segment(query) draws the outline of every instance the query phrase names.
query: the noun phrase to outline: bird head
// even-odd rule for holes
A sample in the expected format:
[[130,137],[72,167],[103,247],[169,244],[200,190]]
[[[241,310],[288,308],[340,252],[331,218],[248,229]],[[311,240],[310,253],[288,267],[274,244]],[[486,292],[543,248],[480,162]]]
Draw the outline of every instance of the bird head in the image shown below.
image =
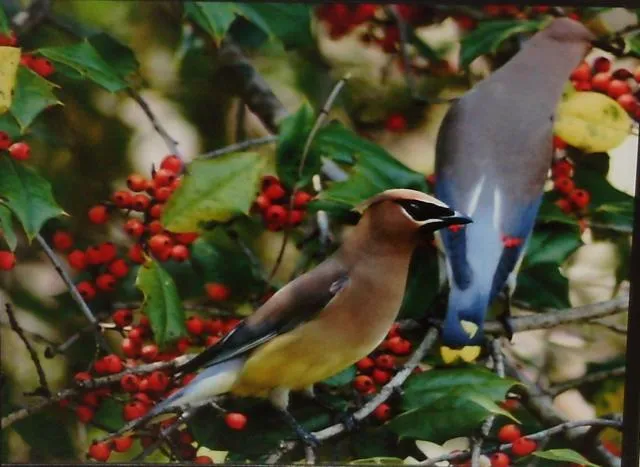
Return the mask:
[[452,209],[440,200],[421,192],[408,189],[391,189],[383,192],[369,199],[356,207],[355,211],[369,218],[376,226],[377,231],[386,235],[398,237],[409,236],[414,238],[416,233],[429,234],[441,228],[453,225],[460,225],[472,222],[470,218]]

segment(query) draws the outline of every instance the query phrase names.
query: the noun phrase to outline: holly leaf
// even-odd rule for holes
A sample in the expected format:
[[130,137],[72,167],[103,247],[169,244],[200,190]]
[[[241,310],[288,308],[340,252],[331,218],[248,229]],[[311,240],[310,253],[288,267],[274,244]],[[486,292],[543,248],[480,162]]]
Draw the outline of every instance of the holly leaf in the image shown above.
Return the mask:
[[10,250],[14,252],[17,245],[17,237],[13,228],[12,214],[9,208],[0,202],[0,231]]
[[259,154],[246,152],[227,154],[217,158],[207,160],[203,159],[195,160],[189,164],[181,185],[166,204],[163,211],[162,222],[166,229],[172,232],[193,232],[199,230],[202,222],[226,222],[235,216],[242,214],[248,214],[257,192],[260,177],[265,161]]
[[109,429],[110,432],[114,432],[126,425],[123,416],[123,407],[122,403],[110,398],[106,398],[101,402],[99,407],[94,416],[93,421]]
[[77,77],[77,73],[90,80],[107,90],[111,92],[116,92],[128,87],[127,83],[100,55],[88,39],[86,39],[81,42],[68,46],[41,48],[37,52],[57,64],[62,64],[74,71],[68,72],[65,67],[60,67],[57,71],[74,79]]
[[17,72],[21,54],[21,49],[14,47],[8,47],[0,46],[0,115],[4,114],[11,107]]
[[526,253],[522,265],[522,270],[544,264],[551,264],[557,266],[561,265],[572,252],[582,245],[579,230],[577,227],[564,224],[556,224],[536,229],[532,235],[528,243]]
[[309,208],[331,211],[347,210],[374,195],[391,188],[409,188],[428,193],[428,188],[424,175],[410,169],[396,159],[381,147],[372,142],[359,137],[339,123],[328,125],[319,131],[314,141],[314,148],[328,158],[344,159],[347,155],[355,160],[350,176],[346,181],[333,183],[319,195],[317,200],[310,203]]
[[25,67],[21,66],[18,70],[17,75],[17,82],[14,96],[10,111],[13,116],[18,123],[22,132],[31,125],[37,116],[43,111],[51,106],[62,104],[53,93],[53,89],[59,87],[39,75]]
[[466,67],[478,57],[485,54],[496,52],[498,48],[504,41],[513,36],[520,33],[537,31],[543,22],[532,20],[525,21],[517,20],[490,20],[479,23],[477,28],[472,31],[463,38],[461,42],[460,63],[461,67]]
[[598,465],[590,462],[584,457],[576,451],[569,449],[551,449],[553,450],[539,451],[534,451],[531,455],[541,458],[554,461],[572,463],[592,467],[599,467]]
[[185,323],[185,313],[173,279],[156,261],[150,259],[139,269],[136,281],[136,285],[144,295],[144,301],[142,305],[142,310],[149,318],[156,342],[161,348],[187,334]]
[[412,318],[417,319],[423,317],[428,310],[429,305],[433,302],[437,295],[439,290],[439,270],[436,250],[431,247],[417,247],[411,260],[408,278],[402,305],[398,316],[404,319]]
[[543,197],[543,200],[540,206],[536,220],[540,224],[559,223],[577,226],[578,222],[575,217],[565,213],[554,203],[559,198],[555,192],[546,192]]
[[0,8],[0,34],[4,35],[8,35],[11,31],[10,27],[10,23],[1,5]]
[[322,383],[332,387],[337,387],[346,385],[350,383],[355,377],[357,373],[356,368],[353,364],[341,372],[333,376],[322,381]]
[[306,156],[300,177],[299,172],[305,145],[314,122],[313,110],[309,104],[305,102],[296,113],[283,120],[280,126],[276,155],[276,164],[278,176],[285,186],[292,188],[299,182],[304,186],[312,176],[320,170],[321,166],[320,154],[310,148]]
[[130,48],[120,42],[108,34],[104,33],[99,33],[88,37],[88,41],[109,66],[123,78],[138,71],[140,65],[133,52]]
[[60,215],[66,214],[53,198],[52,189],[50,183],[39,175],[32,169],[8,157],[0,157],[0,199],[15,215],[21,223],[30,242],[40,230],[46,221]]
[[66,460],[73,459],[76,454],[73,442],[67,426],[61,424],[59,416],[49,412],[40,412],[18,421],[11,426],[20,436],[25,443],[30,447],[30,460],[37,462],[47,459],[55,459]]
[[625,229],[631,232],[633,228],[634,216],[634,207],[633,202],[620,202],[616,203],[603,204],[592,210],[592,219],[593,223],[621,229]]
[[311,32],[311,19],[312,5],[297,3],[241,3],[245,11],[249,9],[259,15],[273,35],[281,41],[286,49],[310,47],[314,44],[313,38]]
[[519,384],[516,380],[508,378],[502,378],[490,371],[478,368],[471,367],[462,369],[448,370],[434,370],[413,375],[407,379],[404,389],[403,406],[404,410],[414,410],[431,404],[445,395],[454,391],[469,389],[494,401],[504,400],[506,394],[514,385]]

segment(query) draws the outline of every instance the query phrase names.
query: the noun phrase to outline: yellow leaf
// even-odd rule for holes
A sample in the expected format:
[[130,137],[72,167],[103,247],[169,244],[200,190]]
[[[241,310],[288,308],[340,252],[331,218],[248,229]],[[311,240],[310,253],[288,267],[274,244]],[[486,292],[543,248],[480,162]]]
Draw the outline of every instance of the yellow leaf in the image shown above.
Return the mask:
[[587,153],[600,152],[605,152],[618,146],[630,135],[632,127],[632,120],[624,109],[613,99],[605,95],[594,92],[576,92],[566,97],[557,107],[554,128],[555,134],[569,144]]
[[16,81],[16,75],[21,55],[21,49],[14,47],[0,47],[0,115],[1,115],[7,112],[11,106],[14,88]]

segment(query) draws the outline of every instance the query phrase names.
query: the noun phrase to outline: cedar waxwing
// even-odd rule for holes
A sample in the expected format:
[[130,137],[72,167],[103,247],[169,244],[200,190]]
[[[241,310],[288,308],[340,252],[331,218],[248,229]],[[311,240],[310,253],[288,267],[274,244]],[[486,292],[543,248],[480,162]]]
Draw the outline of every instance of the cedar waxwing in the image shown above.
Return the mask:
[[470,223],[469,218],[453,210],[435,198],[420,192],[404,189],[387,190],[355,208],[360,220],[336,252],[312,270],[300,276],[281,289],[223,339],[178,368],[176,374],[188,373],[203,368],[193,381],[156,406],[148,417],[175,406],[204,401],[222,393],[269,398],[305,443],[317,444],[316,440],[296,422],[287,410],[290,391],[310,390],[313,384],[337,374],[367,355],[382,342],[397,316],[403,299],[411,257],[415,247],[431,233],[441,227]]
[[505,289],[507,300],[504,322],[508,332],[512,334],[509,323],[509,299],[514,290],[516,272],[535,222],[553,153],[553,131],[554,113],[571,72],[584,57],[595,37],[584,25],[568,18],[557,18],[527,41],[519,52],[504,65],[468,92],[453,104],[446,115],[439,131],[436,148],[436,176],[435,195],[454,209],[463,211],[474,218],[474,223],[466,228],[445,229],[440,232],[447,258],[447,271],[450,287],[448,305],[442,335],[444,345],[453,348],[479,344],[483,338],[482,328],[487,308],[496,296]]

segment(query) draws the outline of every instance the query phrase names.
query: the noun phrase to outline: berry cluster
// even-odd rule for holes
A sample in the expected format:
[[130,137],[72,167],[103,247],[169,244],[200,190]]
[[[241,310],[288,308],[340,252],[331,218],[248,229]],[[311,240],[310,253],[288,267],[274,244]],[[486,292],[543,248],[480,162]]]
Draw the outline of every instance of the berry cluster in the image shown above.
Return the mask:
[[18,161],[23,161],[29,159],[31,150],[29,144],[23,141],[17,142],[13,142],[9,135],[5,131],[0,131],[0,151],[7,151],[9,156]]
[[[498,439],[501,443],[512,444],[511,449],[512,456],[520,457],[527,456],[536,450],[538,446],[536,442],[523,436],[517,425],[513,424],[508,424],[501,427],[497,434]],[[492,467],[507,467],[511,465],[511,458],[505,453],[499,452],[491,455],[491,463]]]
[[[562,197],[556,201],[556,205],[565,213],[582,213],[586,209],[590,202],[591,197],[589,192],[583,189],[577,188],[572,178],[574,173],[574,165],[567,157],[554,161],[551,172],[554,185],[554,190],[559,193]],[[567,147],[566,143],[556,136],[554,139],[554,145],[556,149],[564,149]]]
[[[20,64],[30,69],[39,75],[46,78],[55,72],[55,67],[49,60],[43,57],[37,57],[30,54],[26,53],[21,55]],[[18,47],[18,39],[13,31],[6,35],[0,35],[0,46],[14,47]]]
[[[357,362],[356,367],[358,371],[356,376],[353,381],[353,387],[360,393],[364,395],[370,395],[375,394],[379,387],[389,382],[398,368],[396,361],[397,357],[403,357],[407,355],[411,352],[412,346],[411,342],[403,338],[400,334],[398,323],[393,325],[386,338],[373,353]],[[383,403],[374,410],[373,416],[380,421],[385,421],[391,418],[392,414],[392,409],[388,404]]]
[[595,59],[591,65],[583,61],[572,73],[570,77],[575,89],[579,91],[592,91],[605,94],[616,100],[628,113],[634,119],[640,121],[640,66],[633,72],[625,68],[620,68],[613,71],[613,63],[607,58],[602,56]]
[[[304,191],[298,191],[292,194],[287,192],[286,188],[275,176],[266,176],[262,178],[261,190],[254,203],[253,210],[261,214],[265,225],[269,231],[281,231],[286,225],[294,227],[300,225],[304,219],[306,214],[305,210],[308,203],[314,196]],[[291,203],[293,203],[293,209],[290,210]]]

